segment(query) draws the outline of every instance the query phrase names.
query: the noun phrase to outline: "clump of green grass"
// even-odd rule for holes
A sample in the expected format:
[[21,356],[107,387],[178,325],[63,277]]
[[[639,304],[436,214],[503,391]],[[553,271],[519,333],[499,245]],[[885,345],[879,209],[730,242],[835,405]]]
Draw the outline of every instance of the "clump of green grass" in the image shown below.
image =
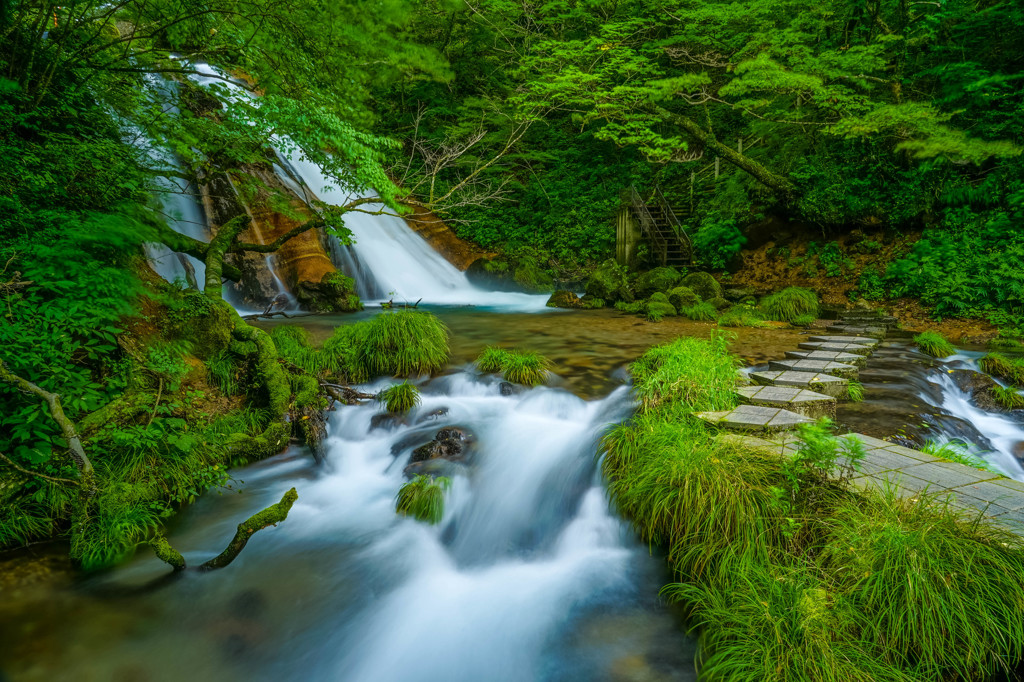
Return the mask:
[[695,321],[714,321],[717,317],[717,310],[711,302],[703,302],[694,306],[682,309],[678,312],[682,316]]
[[986,355],[979,360],[979,366],[982,371],[991,375],[1002,378],[1016,385],[1024,387],[1024,360],[1017,358],[1010,358],[1000,353],[993,352]]
[[355,381],[361,381],[374,376],[401,376],[434,372],[444,367],[449,357],[448,328],[437,318],[428,312],[413,310],[396,310],[381,313],[369,320],[339,327],[324,344],[323,351],[326,366],[339,373],[344,373]]
[[790,323],[794,326],[801,327],[808,327],[816,321],[817,315],[809,313],[795,317]]
[[841,502],[832,512],[830,537],[819,558],[819,565],[829,573],[838,595],[850,600],[856,608],[862,642],[878,642],[886,663],[900,666],[912,666],[929,679],[987,679],[997,672],[1008,672],[1024,656],[1024,540],[1001,526],[967,518],[950,505],[926,493],[907,499],[891,488],[865,501],[851,497]]
[[420,392],[416,386],[407,381],[391,386],[384,390],[379,395],[379,400],[384,402],[387,412],[395,414],[402,414],[407,412],[420,403]]
[[1001,475],[1002,474],[983,459],[971,453],[967,446],[956,441],[949,441],[945,443],[941,443],[934,441],[928,441],[921,447],[921,451],[944,460],[957,463],[988,472]]
[[681,404],[694,411],[725,410],[735,406],[736,373],[740,362],[727,351],[728,337],[719,333],[708,339],[685,337],[650,349],[631,365],[635,392],[646,409],[673,402]]
[[848,394],[848,399],[852,402],[861,402],[864,398],[864,388],[862,383],[855,379],[850,379],[847,386]]
[[450,486],[450,479],[443,477],[434,477],[426,475],[418,475],[401,487],[396,497],[396,513],[406,516],[434,525],[441,521],[444,513],[445,495]]
[[819,312],[819,302],[817,294],[809,289],[798,287],[790,287],[765,297],[761,302],[761,307],[768,319],[779,321],[790,322],[802,316],[809,315],[817,316]]
[[279,325],[270,330],[271,337],[275,344],[280,358],[313,375],[318,375],[332,368],[330,355],[323,353],[312,345],[308,331],[302,327],[290,325]]
[[732,307],[719,317],[718,324],[723,327],[766,327],[764,314],[755,306],[741,304]]
[[240,385],[238,377],[238,368],[230,353],[222,349],[210,357],[205,362],[210,380],[226,395],[234,395],[240,391]]
[[996,403],[1005,409],[1010,410],[1015,410],[1024,409],[1024,394],[1021,394],[1019,390],[1011,387],[994,386],[992,389],[992,396]]
[[937,332],[931,331],[925,331],[913,338],[914,343],[917,344],[921,351],[933,357],[940,358],[947,357],[956,353],[956,349],[947,339]]
[[524,351],[513,349],[504,349],[496,347],[486,347],[476,361],[477,368],[482,372],[489,373],[502,373],[503,378],[507,381],[528,386],[537,386],[546,380],[551,363],[544,356],[532,351]]

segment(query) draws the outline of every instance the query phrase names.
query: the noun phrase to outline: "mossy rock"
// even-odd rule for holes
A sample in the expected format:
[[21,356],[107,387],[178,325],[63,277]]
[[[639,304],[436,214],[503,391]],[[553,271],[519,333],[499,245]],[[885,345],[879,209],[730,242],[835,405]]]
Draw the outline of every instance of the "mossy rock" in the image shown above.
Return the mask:
[[722,288],[718,281],[709,273],[703,272],[695,272],[683,278],[681,284],[689,288],[703,300],[709,300],[723,296]]
[[657,292],[649,296],[648,301],[650,303],[654,302],[661,303],[670,303],[668,296],[662,292]]
[[666,300],[657,299],[653,297],[645,304],[645,310],[647,318],[652,321],[658,321],[664,317],[677,315],[677,311],[675,307]]
[[331,272],[325,274],[319,283],[300,281],[294,292],[297,300],[302,307],[313,312],[346,312],[362,310],[363,306],[355,290],[355,280],[339,272]]
[[174,335],[189,342],[195,355],[205,360],[231,345],[236,315],[226,303],[214,301],[200,292],[187,291],[169,305],[168,319],[171,323],[171,330]]
[[722,296],[729,301],[736,302],[741,302],[756,295],[756,290],[752,287],[741,287],[737,288],[729,288],[723,290]]
[[552,276],[539,267],[535,262],[528,260],[524,260],[519,262],[513,273],[513,280],[517,284],[527,293],[545,293],[554,290],[554,280]]
[[596,309],[606,307],[606,301],[589,295],[585,295],[579,299],[580,307],[584,309]]
[[668,294],[668,300],[676,309],[690,308],[702,302],[702,299],[691,289],[685,286],[680,286],[672,289]]
[[634,293],[637,298],[647,298],[655,292],[667,292],[679,282],[682,276],[674,267],[660,267],[640,274],[637,278],[634,287]]
[[586,285],[586,295],[608,301],[624,301],[629,302],[634,299],[628,284],[626,269],[610,258],[595,269]]
[[546,304],[547,307],[562,308],[582,308],[583,304],[581,300],[575,293],[565,290],[557,290],[551,295]]
[[715,307],[716,310],[722,310],[728,308],[731,304],[726,298],[722,297],[718,297],[709,300],[708,303]]

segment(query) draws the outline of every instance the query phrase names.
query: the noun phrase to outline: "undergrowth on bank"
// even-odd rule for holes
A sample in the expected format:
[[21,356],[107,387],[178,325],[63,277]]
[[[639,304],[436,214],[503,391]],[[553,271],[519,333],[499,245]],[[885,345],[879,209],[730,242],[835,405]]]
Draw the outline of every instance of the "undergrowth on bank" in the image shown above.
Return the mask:
[[1024,653],[1024,549],[1021,538],[928,493],[904,500],[894,489],[869,492],[849,485],[865,447],[857,439],[835,439],[827,421],[801,428],[796,456],[750,446],[695,419],[694,412],[727,409],[735,404],[735,360],[728,352],[724,336],[707,340],[685,338],[651,349],[632,366],[639,410],[630,421],[611,430],[605,438],[602,465],[612,500],[645,541],[663,546],[676,579],[663,592],[684,605],[701,634],[700,673],[710,679],[743,680],[909,681],[944,679],[983,679],[1014,667]]
[[809,289],[798,287],[788,287],[783,290],[765,297],[760,305],[768,319],[779,321],[790,322],[806,316],[812,316],[816,318],[819,312],[819,302],[817,294]]

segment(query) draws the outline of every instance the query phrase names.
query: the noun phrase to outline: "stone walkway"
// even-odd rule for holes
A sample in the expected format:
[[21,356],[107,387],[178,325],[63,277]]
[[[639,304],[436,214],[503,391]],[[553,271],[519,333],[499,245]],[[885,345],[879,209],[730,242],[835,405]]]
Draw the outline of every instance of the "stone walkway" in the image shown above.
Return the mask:
[[[856,312],[830,327],[831,336],[813,336],[799,348],[812,354],[787,352],[787,360],[770,363],[770,371],[750,373],[751,380],[763,385],[741,387],[736,391],[744,404],[729,412],[703,413],[698,416],[729,431],[739,431],[720,436],[750,447],[785,454],[796,453],[798,442],[791,430],[820,416],[834,415],[836,399],[845,399],[848,381],[854,378],[887,330],[896,324],[896,319]],[[1024,483],[865,435],[850,433],[865,445],[866,455],[858,464],[852,484],[866,490],[892,487],[907,499],[925,493],[949,500],[956,508],[979,511],[1024,536]]]

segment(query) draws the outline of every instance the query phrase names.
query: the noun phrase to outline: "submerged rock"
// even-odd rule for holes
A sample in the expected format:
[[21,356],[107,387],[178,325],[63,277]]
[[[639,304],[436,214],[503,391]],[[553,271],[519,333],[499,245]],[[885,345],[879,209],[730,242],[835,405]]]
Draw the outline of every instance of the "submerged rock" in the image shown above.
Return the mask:
[[565,290],[558,290],[553,293],[546,304],[547,307],[564,308],[574,309],[583,307],[581,300],[575,293]]

